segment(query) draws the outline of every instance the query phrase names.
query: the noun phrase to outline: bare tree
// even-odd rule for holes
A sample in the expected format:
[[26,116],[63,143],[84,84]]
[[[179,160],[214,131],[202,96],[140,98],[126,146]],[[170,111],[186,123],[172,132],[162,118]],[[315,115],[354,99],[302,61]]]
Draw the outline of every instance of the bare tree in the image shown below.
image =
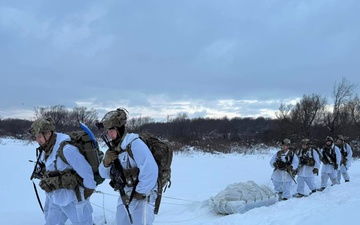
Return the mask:
[[40,107],[36,107],[35,110],[35,117],[36,119],[41,118],[52,118],[52,119],[54,122],[56,128],[60,130],[63,130],[66,125],[67,127],[69,119],[69,115],[68,111],[64,105],[54,105],[56,106]]
[[189,119],[187,113],[183,112],[184,113],[178,113],[176,117],[170,121],[174,122],[177,122],[184,121]]
[[289,115],[293,106],[294,105],[290,104],[281,103],[279,109],[279,111],[274,113],[279,120],[288,119],[290,118],[290,115]]
[[292,123],[298,127],[294,127],[295,130],[298,130],[299,135],[305,137],[310,137],[311,129],[314,124],[318,121],[320,121],[320,117],[325,109],[326,102],[326,98],[322,97],[316,93],[311,95],[304,95],[302,99],[297,103],[291,111],[290,115]]
[[351,101],[349,103],[349,109],[352,119],[355,124],[360,126],[360,98],[358,96],[354,96],[356,97]]
[[279,134],[282,136],[278,138],[284,138],[290,136],[288,135],[292,133],[291,126],[292,128],[290,113],[292,109],[294,106],[291,104],[287,104],[281,103],[280,108],[279,106],[279,111],[275,113],[275,114],[278,119]]
[[147,124],[152,122],[154,121],[150,118],[152,117],[141,117],[141,116],[138,118],[132,118],[127,120],[127,128],[132,131],[139,131],[139,128],[145,124]]
[[334,134],[336,127],[339,126],[340,122],[340,116],[342,111],[347,103],[351,100],[354,95],[355,87],[356,89],[357,85],[349,82],[346,78],[343,77],[340,83],[335,83],[332,95],[332,99],[334,100],[332,112],[330,113],[326,113],[325,116],[325,122],[328,129],[331,134]]
[[95,109],[91,109],[89,110],[85,107],[75,107],[71,113],[70,112],[70,117],[72,125],[75,125],[79,123],[80,122],[82,122],[86,124],[94,124],[98,117],[98,114]]
[[35,119],[42,118],[47,118],[49,117],[53,119],[55,126],[57,130],[62,132],[69,131],[79,128],[79,122],[82,122],[94,128],[98,115],[95,109],[88,110],[86,107],[76,107],[71,111],[63,105],[57,105],[55,106],[43,107],[39,107],[35,108]]

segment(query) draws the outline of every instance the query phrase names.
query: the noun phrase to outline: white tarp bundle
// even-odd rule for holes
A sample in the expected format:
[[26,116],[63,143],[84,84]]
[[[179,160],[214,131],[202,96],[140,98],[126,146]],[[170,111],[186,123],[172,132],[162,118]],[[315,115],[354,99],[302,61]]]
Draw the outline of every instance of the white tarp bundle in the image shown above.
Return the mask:
[[277,200],[276,194],[272,191],[270,187],[264,185],[258,186],[254,181],[250,181],[246,182],[238,183],[228,185],[225,190],[222,191],[214,197],[210,197],[209,203],[215,212],[223,214],[227,214],[244,213],[249,210],[255,208],[264,206],[268,206],[274,204]]

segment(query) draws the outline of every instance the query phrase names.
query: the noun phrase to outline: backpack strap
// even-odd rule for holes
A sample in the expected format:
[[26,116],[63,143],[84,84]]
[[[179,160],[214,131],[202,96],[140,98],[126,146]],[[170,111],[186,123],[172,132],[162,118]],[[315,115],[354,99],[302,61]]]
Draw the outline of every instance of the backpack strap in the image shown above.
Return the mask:
[[314,147],[310,146],[311,153],[311,157],[314,159],[314,151],[316,151]]
[[[162,181],[158,176],[157,183],[157,187],[158,185],[157,192],[157,196],[155,200],[154,210],[154,214],[158,214],[159,209],[162,197]],[[127,151],[130,157],[134,160],[134,157],[132,152],[131,147],[132,142],[138,139],[142,140],[145,144],[146,146],[146,143],[140,137],[136,137],[138,138],[133,139],[126,147],[125,151]],[[132,200],[135,193],[136,186],[137,184],[133,187],[133,189],[130,196],[130,201]]]
[[56,157],[56,158],[60,157],[61,160],[65,163],[69,165],[68,161],[67,160],[64,155],[63,150],[63,149],[66,144],[70,144],[70,142],[68,141],[64,141],[60,143],[60,146],[57,152]]
[[314,147],[313,150],[317,152],[319,158],[323,157],[322,156],[320,150],[316,147]]
[[341,149],[340,153],[341,152],[342,157],[347,157],[348,153],[347,151],[348,149],[348,144],[346,143],[344,143],[341,148],[340,151]]
[[289,162],[291,165],[294,157],[294,152],[291,150],[289,150],[288,155],[290,155],[290,159]]
[[[134,139],[127,145],[125,150],[134,161],[135,161],[131,147],[132,142],[136,140],[137,139],[139,139],[139,137],[138,137]],[[130,196],[129,200],[130,199],[131,202],[134,196],[136,187],[139,181],[138,182],[138,177],[137,180],[131,192]],[[130,168],[130,163],[128,159],[128,164]]]
[[134,160],[133,152],[132,151],[131,146],[132,142],[133,142],[138,139],[140,139],[140,137],[136,137],[138,138],[133,139],[126,147],[124,151],[126,151],[133,160]]
[[[288,152],[285,156],[286,163],[291,164],[293,160],[294,156],[294,152],[292,150],[288,150]],[[280,160],[280,158],[282,154],[282,150],[280,150],[277,152],[277,156]]]
[[[334,144],[334,146],[327,148],[324,149],[323,154],[323,155],[330,164],[335,164],[336,162],[335,146]],[[325,164],[327,164],[326,162]],[[330,151],[327,151],[328,150]]]
[[[69,165],[70,165],[64,155],[63,150],[64,146],[67,144],[71,144],[70,141],[62,141],[60,144],[59,150],[58,148],[56,155],[56,158],[54,162],[55,170],[58,171],[56,163],[58,157],[65,163]],[[80,182],[79,181],[81,180],[80,176],[76,173],[77,180],[78,180],[78,184],[75,188],[75,192],[77,199],[79,202],[82,201],[80,190],[80,188],[78,187],[82,186],[84,187],[82,183]]]

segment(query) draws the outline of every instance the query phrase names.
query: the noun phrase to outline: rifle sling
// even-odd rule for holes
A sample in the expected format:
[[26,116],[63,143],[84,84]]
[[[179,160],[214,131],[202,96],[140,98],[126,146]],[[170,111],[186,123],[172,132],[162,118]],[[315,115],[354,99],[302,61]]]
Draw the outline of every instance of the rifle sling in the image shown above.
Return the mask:
[[[120,163],[120,161],[118,158],[113,161],[115,169],[119,171],[121,175],[121,179],[124,183],[126,179],[125,178],[124,174],[123,169]],[[135,189],[137,184],[137,182],[134,186],[130,195],[129,201],[131,202],[131,200],[132,200],[135,193]]]

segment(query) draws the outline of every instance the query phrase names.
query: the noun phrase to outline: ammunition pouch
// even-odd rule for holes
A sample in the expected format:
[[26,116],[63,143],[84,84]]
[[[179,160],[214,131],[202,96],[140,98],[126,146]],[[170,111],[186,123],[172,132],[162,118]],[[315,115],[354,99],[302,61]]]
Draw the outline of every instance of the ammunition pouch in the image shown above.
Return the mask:
[[300,164],[305,165],[309,164],[308,163],[308,158],[301,158],[300,160]]
[[307,164],[305,165],[310,166],[314,166],[315,164],[315,160],[313,158],[309,158]]
[[125,180],[124,182],[121,177],[122,175],[121,173],[114,168],[112,168],[110,173],[111,177],[110,185],[115,191],[118,190],[126,185],[127,187],[131,187],[135,186],[138,182],[138,178],[139,170],[136,166],[135,168],[125,169],[123,169],[123,173]]
[[49,171],[45,172],[44,176],[41,180],[39,184],[39,185],[44,191],[48,193],[55,190],[62,189],[71,189],[75,190],[75,189],[78,185],[78,175],[76,175],[75,171],[71,170],[66,170],[64,171]]
[[116,191],[123,188],[125,184],[123,180],[122,179],[121,173],[119,171],[115,172],[114,173],[115,167],[113,170],[112,168],[110,173],[111,181],[109,183],[109,184],[114,190],[115,191]]
[[138,180],[139,169],[136,166],[135,168],[125,169],[123,170],[126,181],[126,185],[129,187],[132,187],[136,185]]
[[278,164],[277,168],[280,170],[287,170],[288,166],[288,163],[284,162],[280,160],[278,161],[277,162],[277,166]]
[[331,150],[327,149],[323,152],[323,156],[321,160],[324,164],[335,164],[336,162],[336,155],[335,157],[334,152],[330,152],[330,151]]
[[303,165],[310,166],[314,166],[315,164],[315,160],[313,158],[307,157],[302,157],[300,160],[300,164]]
[[323,164],[326,164],[324,165],[330,164],[329,160],[325,159],[327,158],[322,158],[321,160]]

